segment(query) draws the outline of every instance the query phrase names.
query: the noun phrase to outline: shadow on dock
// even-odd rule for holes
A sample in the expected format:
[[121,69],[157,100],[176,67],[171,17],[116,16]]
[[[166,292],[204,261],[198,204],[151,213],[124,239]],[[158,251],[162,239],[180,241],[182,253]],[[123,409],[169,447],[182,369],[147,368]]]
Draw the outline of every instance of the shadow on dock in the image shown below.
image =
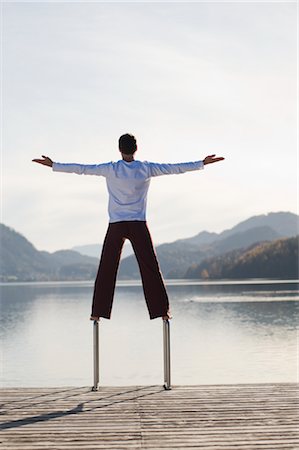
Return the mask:
[[1,424],[1,450],[39,450],[52,448],[56,450],[77,449],[83,450],[92,449],[183,449],[200,448],[204,450],[267,450],[299,449],[298,418],[298,385],[291,383],[274,384],[215,385],[189,386],[174,386],[173,390],[166,391],[160,386],[100,387],[99,391],[93,393],[89,387],[51,388],[12,388],[0,389],[2,401]]

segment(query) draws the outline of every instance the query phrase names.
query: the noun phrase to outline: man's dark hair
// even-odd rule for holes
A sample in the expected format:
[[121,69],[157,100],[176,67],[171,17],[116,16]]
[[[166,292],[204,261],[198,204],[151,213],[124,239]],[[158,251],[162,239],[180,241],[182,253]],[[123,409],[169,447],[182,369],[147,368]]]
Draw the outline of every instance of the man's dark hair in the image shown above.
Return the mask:
[[134,154],[137,149],[137,142],[135,137],[131,134],[125,134],[119,137],[119,149],[121,152],[122,153],[129,155]]

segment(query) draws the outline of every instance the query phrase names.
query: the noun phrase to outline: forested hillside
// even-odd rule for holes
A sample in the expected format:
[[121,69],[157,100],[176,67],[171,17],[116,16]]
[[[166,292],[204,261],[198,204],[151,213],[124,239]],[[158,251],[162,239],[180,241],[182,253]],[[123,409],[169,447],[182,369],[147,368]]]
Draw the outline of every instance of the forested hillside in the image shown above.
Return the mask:
[[[219,234],[206,231],[201,232],[193,237],[159,245],[157,251],[160,267],[165,278],[250,278],[255,277],[288,278],[298,278],[298,242],[296,238],[282,239],[298,234],[298,215],[286,212],[280,212],[253,217]],[[37,250],[26,238],[16,231],[0,223],[1,256],[0,281],[49,281],[94,280],[98,266],[99,258],[90,257],[71,250],[62,250],[52,253]],[[122,259],[120,270],[118,275],[118,279],[139,279],[140,275],[135,255]]]
[[[235,249],[245,249],[254,244],[259,242],[270,241],[285,237],[291,237],[297,235],[299,231],[299,226],[298,215],[288,212],[277,212],[252,217],[220,233],[212,233],[205,231],[199,233],[193,237],[159,245],[156,249],[160,264],[161,270],[165,278],[184,278],[186,272],[191,265],[198,265],[205,259],[224,254]],[[129,279],[139,277],[139,272],[135,256],[133,255],[122,261],[119,274],[120,278]]]
[[186,273],[186,278],[221,279],[265,278],[273,278],[294,279],[298,279],[298,235],[297,237],[281,239],[271,242],[267,242],[254,245],[245,250],[236,250],[217,257],[204,260],[199,265],[195,265],[189,268]]
[[57,280],[61,281],[68,280],[81,280],[94,279],[96,272],[98,261],[97,259],[82,255],[74,251],[68,250],[63,250],[52,253],[37,250],[24,236],[12,229],[0,223],[1,248],[0,269],[0,281],[6,282],[9,281],[50,281]]

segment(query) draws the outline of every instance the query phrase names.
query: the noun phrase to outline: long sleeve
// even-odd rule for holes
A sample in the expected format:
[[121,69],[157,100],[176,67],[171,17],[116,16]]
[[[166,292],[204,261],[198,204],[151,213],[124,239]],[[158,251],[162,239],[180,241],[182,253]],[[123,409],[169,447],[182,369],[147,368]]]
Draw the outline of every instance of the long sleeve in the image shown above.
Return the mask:
[[88,175],[107,176],[111,167],[111,163],[96,164],[92,165],[88,165],[72,163],[63,163],[53,162],[52,170],[56,172],[75,173],[80,175],[83,174]]
[[163,164],[148,162],[150,175],[152,177],[171,174],[181,174],[190,171],[200,170],[204,168],[204,164],[203,161],[197,161],[193,162],[189,162],[170,164]]

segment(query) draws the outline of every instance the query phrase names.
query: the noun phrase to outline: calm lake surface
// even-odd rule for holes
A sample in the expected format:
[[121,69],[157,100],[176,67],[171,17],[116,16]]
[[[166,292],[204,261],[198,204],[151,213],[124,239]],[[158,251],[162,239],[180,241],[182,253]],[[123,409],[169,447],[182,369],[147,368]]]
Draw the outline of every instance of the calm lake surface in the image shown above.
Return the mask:
[[[172,384],[210,384],[276,382],[293,382],[297,380],[297,329],[299,314],[298,281],[275,282],[265,280],[230,282],[193,282],[180,280],[167,283],[173,317],[170,323],[171,341]],[[89,321],[93,282],[80,283],[47,283],[1,284],[1,355],[2,359],[1,386],[93,386],[93,323]],[[163,328],[161,319],[149,320],[142,289],[139,282],[122,282],[117,285],[111,321],[103,319],[100,323],[100,385],[130,385],[163,384]]]

